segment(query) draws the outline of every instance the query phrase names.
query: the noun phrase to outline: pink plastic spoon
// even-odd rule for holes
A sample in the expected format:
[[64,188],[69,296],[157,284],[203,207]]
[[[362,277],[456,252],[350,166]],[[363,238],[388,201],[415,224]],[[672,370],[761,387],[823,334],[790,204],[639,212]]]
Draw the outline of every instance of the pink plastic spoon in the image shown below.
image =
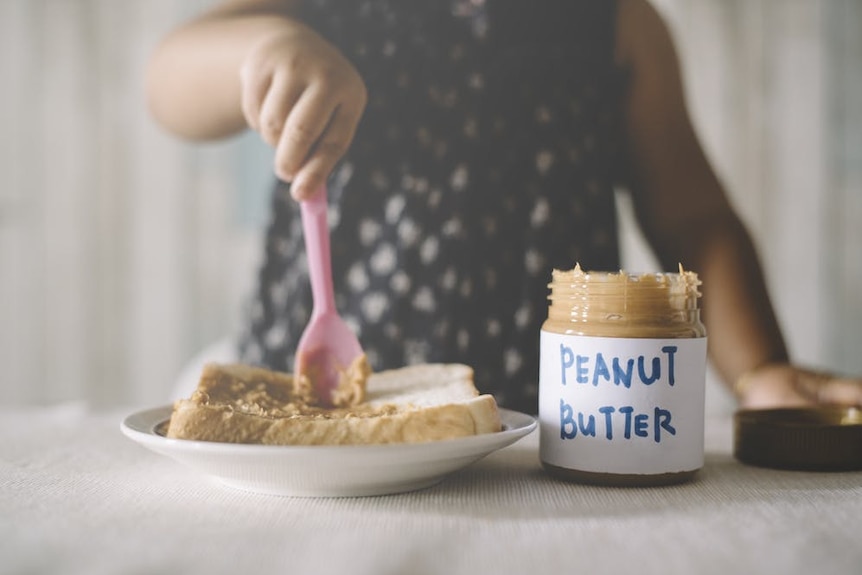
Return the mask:
[[327,218],[327,191],[325,186],[310,199],[301,202],[301,214],[313,299],[313,307],[310,320],[303,333],[298,344],[294,371],[297,378],[301,375],[308,377],[320,404],[329,407],[334,405],[333,395],[346,371],[364,353],[355,334],[339,315],[336,309],[332,279],[330,240],[330,235]]

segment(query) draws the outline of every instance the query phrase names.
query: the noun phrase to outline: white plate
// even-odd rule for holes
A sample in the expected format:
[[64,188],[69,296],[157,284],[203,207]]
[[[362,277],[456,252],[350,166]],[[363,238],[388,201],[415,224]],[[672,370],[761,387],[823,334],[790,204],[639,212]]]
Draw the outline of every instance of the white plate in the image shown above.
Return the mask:
[[501,432],[426,443],[347,446],[279,446],[234,444],[165,438],[162,429],[171,416],[170,405],[137,412],[128,416],[120,426],[124,434],[141,445],[213,477],[229,486],[253,492],[285,496],[334,497],[384,495],[420,489],[436,484],[449,474],[465,467],[493,452],[509,445],[536,429],[536,420],[529,415],[505,409],[499,410],[504,426]]

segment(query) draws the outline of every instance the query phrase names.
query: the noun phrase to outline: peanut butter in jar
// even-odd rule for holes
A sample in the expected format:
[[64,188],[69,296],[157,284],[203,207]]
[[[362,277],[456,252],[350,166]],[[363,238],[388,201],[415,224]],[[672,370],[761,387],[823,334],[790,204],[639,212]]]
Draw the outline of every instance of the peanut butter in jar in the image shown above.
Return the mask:
[[643,486],[672,484],[690,480],[703,465],[705,379],[706,375],[706,330],[700,319],[698,277],[694,272],[643,274],[586,272],[577,267],[570,271],[553,270],[548,318],[542,327],[539,384],[540,455],[544,469],[553,476],[570,481],[604,485]]

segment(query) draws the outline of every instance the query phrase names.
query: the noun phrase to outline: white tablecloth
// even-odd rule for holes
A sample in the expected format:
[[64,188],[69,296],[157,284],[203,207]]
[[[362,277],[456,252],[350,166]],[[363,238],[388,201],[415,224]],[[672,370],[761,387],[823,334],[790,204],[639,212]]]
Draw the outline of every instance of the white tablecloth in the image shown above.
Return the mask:
[[731,457],[731,422],[723,417],[708,421],[706,466],[695,482],[680,486],[645,489],[600,488],[562,483],[545,476],[538,462],[538,432],[488,457],[430,489],[403,495],[349,499],[305,499],[257,495],[227,488],[167,458],[144,449],[122,435],[118,424],[130,410],[97,413],[79,404],[48,408],[0,409],[0,573],[182,574],[343,573],[371,574],[632,573],[738,574],[749,573],[862,573],[862,473],[812,473],[777,471],[743,466]]

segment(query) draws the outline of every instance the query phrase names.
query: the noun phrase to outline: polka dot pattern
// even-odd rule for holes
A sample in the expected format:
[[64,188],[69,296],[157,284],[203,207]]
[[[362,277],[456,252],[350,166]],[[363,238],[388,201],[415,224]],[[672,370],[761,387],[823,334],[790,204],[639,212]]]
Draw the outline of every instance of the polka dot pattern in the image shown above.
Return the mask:
[[[356,330],[375,370],[422,362],[464,362],[474,367],[479,390],[495,394],[502,406],[529,412],[537,411],[538,333],[547,313],[547,286],[552,268],[572,267],[576,261],[594,270],[619,268],[613,189],[613,168],[618,156],[618,130],[613,121],[624,79],[612,62],[614,2],[603,0],[539,0],[529,3],[506,0],[373,0],[307,0],[303,18],[349,57],[368,84],[369,103],[352,147],[330,179],[333,273],[339,310]],[[279,185],[273,197],[273,219],[267,233],[265,260],[240,346],[245,361],[290,371],[296,344],[310,316],[311,302],[298,208],[285,185]]]

